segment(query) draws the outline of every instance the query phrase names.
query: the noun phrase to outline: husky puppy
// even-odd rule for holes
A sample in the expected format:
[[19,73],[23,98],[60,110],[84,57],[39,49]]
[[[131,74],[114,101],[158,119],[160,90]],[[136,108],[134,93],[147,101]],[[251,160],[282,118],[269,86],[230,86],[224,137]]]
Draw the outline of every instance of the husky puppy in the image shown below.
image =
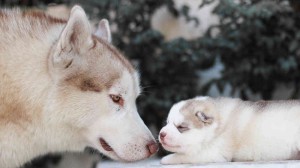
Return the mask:
[[211,162],[250,161],[265,161],[295,159],[299,159],[300,143],[300,101],[293,100],[281,101],[261,101],[253,102],[230,98],[220,98],[199,97],[179,102],[172,107],[168,116],[167,125],[161,129],[159,136],[159,141],[165,149],[175,153],[164,157],[161,161],[162,164],[204,163]]
[[114,159],[124,161],[134,161],[146,158],[155,153],[158,148],[152,135],[139,116],[137,110],[135,101],[140,92],[139,79],[137,72],[125,57],[110,44],[111,36],[107,20],[100,21],[99,26],[94,35],[86,15],[81,7],[76,6],[71,9],[70,17],[67,21],[51,17],[39,12],[24,12],[17,10],[0,10],[0,152],[0,168],[7,168],[17,167],[37,156],[52,152],[75,151],[81,151],[86,147],[94,148]]

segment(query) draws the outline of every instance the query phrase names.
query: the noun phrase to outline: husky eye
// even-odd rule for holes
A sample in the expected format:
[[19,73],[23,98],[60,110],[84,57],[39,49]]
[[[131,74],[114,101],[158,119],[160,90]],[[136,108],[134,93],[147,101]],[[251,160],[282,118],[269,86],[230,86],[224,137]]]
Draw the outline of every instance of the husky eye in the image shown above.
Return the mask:
[[189,127],[188,126],[184,124],[185,125],[181,125],[177,126],[178,131],[181,133],[182,133],[189,130]]
[[124,101],[120,95],[110,95],[110,97],[114,103],[119,104],[121,106],[123,106],[124,102]]

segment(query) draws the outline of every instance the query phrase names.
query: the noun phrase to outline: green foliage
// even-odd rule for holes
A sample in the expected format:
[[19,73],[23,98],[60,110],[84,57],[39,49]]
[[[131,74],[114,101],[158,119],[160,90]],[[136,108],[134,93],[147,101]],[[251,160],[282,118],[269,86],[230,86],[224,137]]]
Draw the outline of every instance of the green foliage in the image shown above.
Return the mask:
[[234,90],[238,88],[241,89],[243,98],[247,99],[246,90],[250,89],[252,92],[261,94],[264,99],[268,99],[272,98],[272,94],[279,83],[293,83],[295,87],[293,97],[297,99],[298,93],[299,81],[300,31],[300,15],[282,3],[271,1],[257,1],[254,3],[245,3],[237,4],[230,0],[222,0],[215,10],[215,13],[218,14],[221,20],[220,25],[216,26],[220,29],[220,34],[214,40],[216,47],[216,55],[220,55],[222,63],[225,65],[222,78],[218,80],[212,81],[209,85],[213,83],[224,83],[228,82],[233,86]]

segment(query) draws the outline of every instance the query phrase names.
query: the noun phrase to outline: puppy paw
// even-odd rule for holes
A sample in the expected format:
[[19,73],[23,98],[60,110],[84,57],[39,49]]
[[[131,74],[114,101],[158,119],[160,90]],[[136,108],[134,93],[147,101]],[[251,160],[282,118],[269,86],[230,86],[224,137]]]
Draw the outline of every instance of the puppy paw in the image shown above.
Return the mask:
[[177,164],[173,162],[175,161],[173,160],[172,157],[171,158],[169,154],[168,156],[163,157],[160,162],[162,164]]
[[182,155],[175,154],[171,154],[169,155],[168,155],[162,158],[160,162],[160,163],[165,165],[168,164],[182,164],[187,162],[184,162],[184,156]]

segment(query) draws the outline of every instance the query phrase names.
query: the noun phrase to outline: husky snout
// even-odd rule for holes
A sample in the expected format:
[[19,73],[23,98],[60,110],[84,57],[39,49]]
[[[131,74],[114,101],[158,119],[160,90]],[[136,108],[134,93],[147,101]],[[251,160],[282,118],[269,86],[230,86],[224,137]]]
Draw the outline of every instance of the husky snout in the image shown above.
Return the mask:
[[159,149],[158,144],[157,145],[156,141],[152,140],[148,145],[147,143],[147,147],[149,151],[149,156],[148,157],[152,156],[151,155],[156,153]]
[[[117,144],[116,150],[116,154],[122,159],[120,160],[131,161],[135,161],[151,157],[153,155],[157,152],[159,148],[158,144],[155,140],[151,133],[148,129],[142,129],[146,126],[144,124],[142,125],[137,126],[133,127],[136,129],[129,128],[132,130],[128,130],[129,134],[131,134],[131,136],[126,138],[126,135],[123,136],[123,142],[126,142],[120,144],[119,148]],[[123,132],[128,132],[126,131],[125,131]]]

